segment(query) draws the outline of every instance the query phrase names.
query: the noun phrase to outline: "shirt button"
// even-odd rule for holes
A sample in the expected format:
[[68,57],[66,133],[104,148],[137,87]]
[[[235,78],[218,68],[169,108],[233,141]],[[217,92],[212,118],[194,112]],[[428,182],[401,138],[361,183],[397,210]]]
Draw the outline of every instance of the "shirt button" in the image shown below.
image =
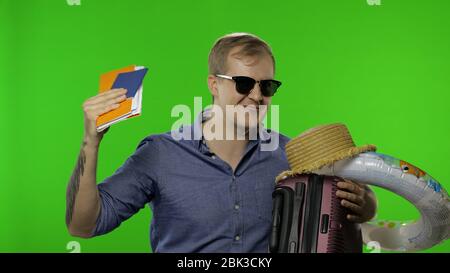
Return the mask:
[[239,204],[235,204],[234,207],[235,210],[238,210],[240,208]]
[[235,237],[235,241],[239,241],[240,240],[240,236],[238,235],[236,236]]
[[216,158],[213,154],[212,159],[216,159]]
[[235,175],[233,175],[232,178],[233,182],[236,178]]

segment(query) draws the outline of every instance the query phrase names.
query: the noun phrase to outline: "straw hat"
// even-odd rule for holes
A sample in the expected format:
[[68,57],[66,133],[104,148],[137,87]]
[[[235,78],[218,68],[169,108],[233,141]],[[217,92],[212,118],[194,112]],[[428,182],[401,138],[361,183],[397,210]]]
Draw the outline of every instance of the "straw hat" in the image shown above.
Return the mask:
[[278,175],[276,179],[277,182],[287,176],[291,176],[304,173],[310,173],[336,161],[351,157],[361,153],[376,150],[375,145],[368,145],[356,147],[350,134],[346,126],[340,123],[324,125],[309,129],[287,143],[285,148],[287,157],[291,170],[285,171]]

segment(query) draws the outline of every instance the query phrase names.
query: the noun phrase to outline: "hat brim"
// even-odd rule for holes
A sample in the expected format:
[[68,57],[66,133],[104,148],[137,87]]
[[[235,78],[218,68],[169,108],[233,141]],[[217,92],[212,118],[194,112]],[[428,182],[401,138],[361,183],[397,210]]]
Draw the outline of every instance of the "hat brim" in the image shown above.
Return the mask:
[[291,170],[284,171],[276,177],[276,183],[285,178],[286,177],[303,174],[307,173],[311,173],[325,166],[333,163],[340,160],[348,158],[353,157],[361,153],[373,151],[376,151],[376,146],[371,144],[358,147],[352,147],[338,152],[328,156],[327,157],[307,165],[303,166],[300,168],[295,168]]

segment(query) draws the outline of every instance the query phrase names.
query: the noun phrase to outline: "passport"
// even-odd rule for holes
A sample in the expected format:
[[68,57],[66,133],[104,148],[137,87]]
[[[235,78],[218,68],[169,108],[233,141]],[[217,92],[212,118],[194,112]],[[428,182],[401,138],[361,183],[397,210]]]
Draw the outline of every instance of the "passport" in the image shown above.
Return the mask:
[[123,88],[127,90],[126,99],[119,103],[119,107],[103,114],[98,117],[96,121],[97,131],[100,132],[112,125],[121,121],[137,116],[141,115],[142,109],[143,80],[149,69],[142,66],[131,65],[126,67],[104,73],[100,77],[100,82],[99,93],[106,92],[113,89]]

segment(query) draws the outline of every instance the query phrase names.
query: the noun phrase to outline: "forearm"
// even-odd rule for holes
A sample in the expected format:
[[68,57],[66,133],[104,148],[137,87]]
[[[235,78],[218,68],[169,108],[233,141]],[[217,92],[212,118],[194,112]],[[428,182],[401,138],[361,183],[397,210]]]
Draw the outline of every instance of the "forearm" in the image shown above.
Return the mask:
[[82,144],[75,168],[68,184],[66,200],[67,204],[66,211],[66,224],[71,235],[82,237],[90,237],[95,227],[97,218],[100,211],[100,199],[96,183],[96,173],[98,153],[98,145],[85,139]]

